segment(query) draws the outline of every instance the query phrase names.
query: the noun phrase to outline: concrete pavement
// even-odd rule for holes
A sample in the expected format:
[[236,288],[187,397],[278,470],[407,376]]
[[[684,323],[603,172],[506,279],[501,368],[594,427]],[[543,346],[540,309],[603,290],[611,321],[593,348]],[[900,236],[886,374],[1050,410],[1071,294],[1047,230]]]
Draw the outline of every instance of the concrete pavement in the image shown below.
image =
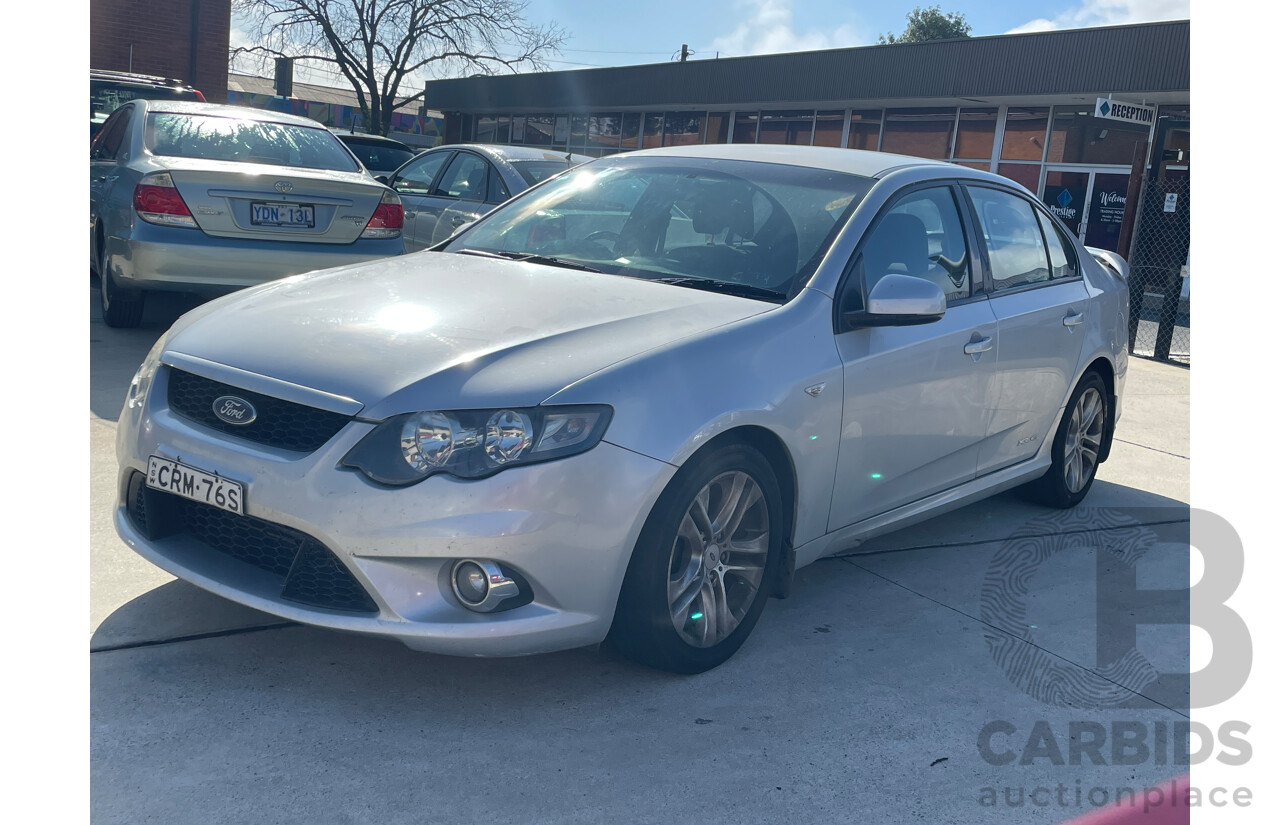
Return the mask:
[[[114,424],[130,376],[154,340],[189,302],[175,299],[154,303],[139,331],[108,330],[91,307],[91,537],[92,809],[97,823],[629,822],[642,821],[1057,822],[1091,808],[1030,801],[1036,787],[1074,802],[1076,789],[1144,787],[1183,771],[1151,760],[1133,765],[1056,765],[1048,757],[998,766],[979,753],[980,732],[992,723],[1009,723],[1017,733],[992,739],[998,753],[1021,751],[1036,721],[1046,721],[1066,755],[1071,721],[1170,723],[1185,719],[1186,708],[1131,673],[1100,681],[1095,660],[1098,637],[1112,632],[1105,608],[1098,621],[1095,553],[1088,541],[1052,556],[1034,573],[1017,632],[992,630],[994,603],[982,591],[1012,532],[1050,513],[1007,494],[870,542],[848,558],[823,560],[799,572],[792,598],[771,601],[751,639],[727,665],[696,677],[675,677],[638,667],[596,648],[514,660],[469,660],[413,653],[397,643],[296,626],[224,601],[171,577],[127,551],[110,526],[115,469]],[[1185,528],[1189,495],[1189,372],[1179,367],[1134,360],[1116,448],[1085,503],[1093,511],[1123,507],[1137,522],[1098,534],[1096,545],[1121,546],[1140,534],[1157,537],[1137,569],[1142,588],[1185,587],[1188,567]],[[1121,691],[1129,708],[1102,711],[1046,704],[1015,684],[1020,677],[994,659],[989,635],[1046,655],[1076,683]],[[1162,673],[1187,669],[1187,628],[1139,627],[1137,652]]]

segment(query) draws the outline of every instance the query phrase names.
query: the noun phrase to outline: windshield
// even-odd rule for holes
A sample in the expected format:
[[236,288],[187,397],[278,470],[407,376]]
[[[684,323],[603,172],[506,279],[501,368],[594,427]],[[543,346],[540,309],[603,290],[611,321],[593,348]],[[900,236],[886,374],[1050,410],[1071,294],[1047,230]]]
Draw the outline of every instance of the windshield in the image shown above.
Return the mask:
[[609,274],[635,277],[777,301],[786,300],[805,284],[848,217],[873,183],[872,179],[821,169],[768,163],[715,159],[625,157],[598,161],[573,170],[508,203],[443,247],[445,251],[522,258]]
[[354,172],[360,170],[355,161],[333,134],[326,129],[229,117],[157,112],[148,116],[144,140],[148,150],[157,155],[278,165]]

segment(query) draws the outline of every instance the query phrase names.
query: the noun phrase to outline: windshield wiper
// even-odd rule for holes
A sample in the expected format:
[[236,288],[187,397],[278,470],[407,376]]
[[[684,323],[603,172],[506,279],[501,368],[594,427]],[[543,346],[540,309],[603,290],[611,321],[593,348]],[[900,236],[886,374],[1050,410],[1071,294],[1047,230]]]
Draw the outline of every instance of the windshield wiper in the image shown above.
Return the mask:
[[469,248],[457,250],[457,254],[464,254],[547,265],[601,274],[602,270],[578,262],[551,256],[516,252],[498,252]]
[[647,279],[660,283],[689,287],[741,297],[769,300],[785,299],[788,295],[777,291],[735,282],[704,278],[682,276]]

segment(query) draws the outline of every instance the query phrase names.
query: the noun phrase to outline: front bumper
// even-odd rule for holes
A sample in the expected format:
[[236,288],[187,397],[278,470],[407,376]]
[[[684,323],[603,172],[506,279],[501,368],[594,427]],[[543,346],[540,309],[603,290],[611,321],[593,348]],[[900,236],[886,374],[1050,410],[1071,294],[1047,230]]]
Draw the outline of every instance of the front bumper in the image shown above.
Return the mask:
[[[120,537],[140,555],[176,576],[239,603],[292,620],[335,629],[393,637],[418,650],[469,656],[504,656],[537,653],[598,643],[607,635],[631,553],[648,512],[676,468],[606,442],[579,456],[509,470],[482,480],[464,481],[441,475],[406,488],[381,488],[356,471],[338,469],[338,461],[374,425],[353,419],[321,448],[305,456],[229,437],[174,414],[165,403],[169,367],[159,369],[143,408],[122,410],[117,437],[119,484],[115,524]],[[373,599],[377,612],[358,614],[303,605],[282,597],[279,579],[217,551],[187,533],[151,541],[128,512],[128,483],[134,472],[145,472],[149,455],[164,456],[244,484],[247,515],[305,533],[328,549]],[[519,573],[533,589],[533,602],[505,611],[480,615],[464,608],[450,590],[449,570],[461,558],[487,558]]]
[[359,263],[405,253],[404,239],[362,239],[349,244],[329,244],[214,237],[196,229],[157,226],[138,220],[128,239],[108,238],[109,264],[119,284],[128,289],[223,292],[306,272]]

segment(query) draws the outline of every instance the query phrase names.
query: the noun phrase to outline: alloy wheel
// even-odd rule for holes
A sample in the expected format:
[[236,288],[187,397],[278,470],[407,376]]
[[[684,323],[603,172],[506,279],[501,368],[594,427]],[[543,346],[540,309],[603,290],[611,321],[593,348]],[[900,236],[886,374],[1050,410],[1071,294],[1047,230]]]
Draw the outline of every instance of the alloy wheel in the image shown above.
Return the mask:
[[1064,459],[1063,466],[1066,486],[1071,493],[1077,493],[1085,487],[1091,479],[1096,468],[1101,447],[1105,422],[1103,397],[1096,388],[1091,387],[1083,393],[1072,411],[1064,446]]

